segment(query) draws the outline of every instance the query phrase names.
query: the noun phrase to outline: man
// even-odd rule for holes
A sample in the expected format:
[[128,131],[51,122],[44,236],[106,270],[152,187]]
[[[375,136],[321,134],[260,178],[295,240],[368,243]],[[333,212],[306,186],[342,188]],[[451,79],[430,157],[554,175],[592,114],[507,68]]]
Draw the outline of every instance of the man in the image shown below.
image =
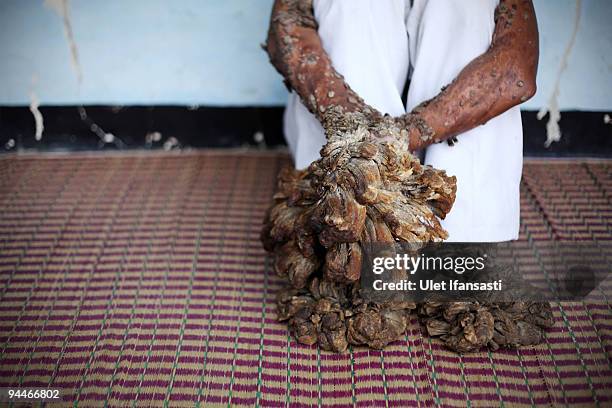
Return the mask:
[[[493,242],[517,239],[519,224],[519,187],[522,164],[522,127],[518,105],[534,95],[538,56],[538,29],[531,0],[275,0],[267,45],[272,62],[285,78],[292,91],[285,115],[285,133],[297,168],[303,168],[318,157],[318,151],[325,142],[324,129],[326,121],[335,120],[338,109],[343,113],[364,112],[375,121],[383,114],[392,115],[406,129],[411,151],[424,150],[424,163],[442,169],[457,177],[457,197],[452,210],[443,223],[451,242]],[[401,96],[409,71],[411,80],[405,109]]]

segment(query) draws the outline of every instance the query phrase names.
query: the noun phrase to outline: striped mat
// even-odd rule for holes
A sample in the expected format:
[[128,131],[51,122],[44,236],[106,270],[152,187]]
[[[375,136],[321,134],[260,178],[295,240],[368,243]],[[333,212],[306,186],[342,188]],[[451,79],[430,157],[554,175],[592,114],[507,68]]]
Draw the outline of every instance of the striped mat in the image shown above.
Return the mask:
[[[280,153],[199,152],[176,154],[33,156],[0,156],[0,387],[49,387],[61,390],[61,400],[52,406],[158,406],[181,407],[206,406],[475,406],[612,406],[612,312],[606,296],[597,301],[554,304],[556,323],[544,343],[536,347],[461,355],[445,350],[437,341],[424,336],[415,318],[405,338],[382,351],[354,348],[343,354],[334,354],[296,343],[275,319],[274,294],[281,285],[257,239],[261,221],[275,187],[275,176],[289,158]],[[612,166],[610,161],[527,161],[523,176],[521,241],[529,252],[553,240],[592,239],[610,241]]]

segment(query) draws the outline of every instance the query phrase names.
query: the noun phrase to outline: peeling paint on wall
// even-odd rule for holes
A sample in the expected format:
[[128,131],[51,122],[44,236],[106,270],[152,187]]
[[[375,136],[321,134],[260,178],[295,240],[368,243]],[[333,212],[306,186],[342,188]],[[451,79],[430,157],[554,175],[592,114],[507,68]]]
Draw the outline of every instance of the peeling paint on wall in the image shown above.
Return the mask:
[[30,103],[29,108],[34,118],[35,124],[35,140],[40,141],[44,130],[44,122],[42,114],[39,109],[40,104],[37,96],[35,92],[31,90],[30,95]]
[[81,120],[89,126],[90,131],[97,135],[100,139],[101,145],[113,143],[116,147],[121,148],[125,147],[125,143],[119,138],[114,135],[114,134],[107,132],[103,129],[89,117],[83,105],[78,107],[78,110]]
[[[71,58],[71,62],[76,74],[79,87],[82,81],[82,74],[78,58],[78,52],[73,33],[69,13],[69,7],[68,0],[44,0],[44,5],[53,10],[63,20],[64,32],[69,45]],[[40,105],[39,99],[36,93],[32,90],[30,93],[30,100],[29,109],[34,117],[35,125],[35,140],[40,141],[44,130],[44,119],[42,114],[39,109]],[[36,76],[32,79],[35,84],[37,80]]]
[[62,19],[64,28],[64,33],[68,42],[71,58],[71,63],[76,74],[79,85],[82,83],[82,72],[78,56],[78,49],[74,38],[69,11],[69,0],[44,0],[44,5],[53,10]]
[[558,100],[560,89],[560,83],[562,75],[568,64],[568,60],[575,43],[579,28],[580,22],[582,0],[576,0],[573,31],[562,55],[554,85],[553,91],[549,98],[548,105],[541,108],[537,115],[538,120],[542,120],[548,112],[549,118],[546,126],[547,134],[547,139],[544,146],[548,147],[554,142],[558,142],[561,138],[561,130],[559,124],[561,117]]
[[180,149],[180,144],[178,140],[174,137],[170,137],[164,142],[163,146],[163,150],[167,151],[175,149]]
[[[69,47],[71,59],[71,64],[77,76],[78,92],[80,95],[81,86],[83,77],[78,55],[78,48],[74,36],[72,28],[72,24],[69,11],[69,0],[44,0],[44,5],[52,9],[62,20],[64,29],[64,33]],[[122,140],[113,134],[106,131],[89,117],[83,105],[79,105],[78,110],[81,120],[89,125],[89,129],[100,138],[101,145],[108,144],[113,144],[122,149],[125,145]]]
[[[44,5],[53,10],[63,20],[64,32],[69,45],[71,59],[71,63],[75,71],[79,88],[82,81],[82,74],[78,58],[78,50],[74,38],[71,21],[70,21],[68,0],[44,0]],[[44,119],[42,114],[39,109],[40,105],[39,99],[36,93],[32,90],[30,93],[30,100],[29,109],[34,117],[35,125],[35,140],[40,141],[44,130]],[[32,81],[34,85],[37,81],[37,78],[35,75]]]

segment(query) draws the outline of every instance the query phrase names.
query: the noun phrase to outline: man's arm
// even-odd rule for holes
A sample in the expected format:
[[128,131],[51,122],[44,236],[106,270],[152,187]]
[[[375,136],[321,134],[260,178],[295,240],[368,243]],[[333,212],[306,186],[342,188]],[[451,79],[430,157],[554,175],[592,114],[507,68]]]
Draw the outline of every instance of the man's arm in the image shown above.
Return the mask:
[[339,113],[358,112],[372,118],[381,117],[380,113],[365,103],[348,85],[343,78],[333,67],[330,59],[323,47],[317,31],[317,25],[313,13],[312,0],[276,0],[273,7],[270,25],[265,49],[269,55],[271,63],[285,79],[285,84],[291,89],[295,90],[307,107],[324,125],[329,121],[336,120]]
[[426,129],[410,128],[410,150],[417,150],[437,142],[445,140],[483,124],[514,106],[525,101],[533,96],[536,90],[536,76],[539,52],[537,20],[531,0],[501,0],[495,12],[495,28],[490,48],[483,54],[475,59],[464,68],[453,82],[446,87],[434,98],[418,106],[410,113],[398,119],[408,124],[417,117],[427,124]]

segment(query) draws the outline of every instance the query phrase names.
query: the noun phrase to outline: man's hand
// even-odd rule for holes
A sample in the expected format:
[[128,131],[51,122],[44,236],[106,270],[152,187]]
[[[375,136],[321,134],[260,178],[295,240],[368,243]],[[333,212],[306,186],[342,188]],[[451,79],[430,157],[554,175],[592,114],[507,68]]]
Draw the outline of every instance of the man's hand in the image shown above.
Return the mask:
[[[538,31],[535,13],[531,0],[501,0],[495,14],[495,29],[490,48],[483,54],[472,61],[464,68],[453,82],[446,87],[434,98],[421,104],[410,113],[398,119],[400,123],[405,122],[410,134],[410,150],[418,150],[437,142],[443,141],[483,124],[514,106],[531,98],[536,93],[536,76],[539,53]],[[421,129],[410,126],[416,117],[429,128]]]

